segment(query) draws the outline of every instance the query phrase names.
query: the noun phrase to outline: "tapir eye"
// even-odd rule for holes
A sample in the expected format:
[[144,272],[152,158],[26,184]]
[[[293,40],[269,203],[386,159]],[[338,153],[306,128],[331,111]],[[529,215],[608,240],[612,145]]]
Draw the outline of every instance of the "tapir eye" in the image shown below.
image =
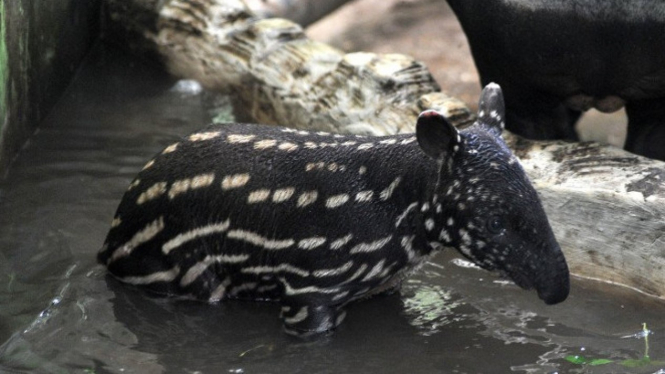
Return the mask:
[[491,216],[487,221],[487,228],[491,233],[495,234],[499,234],[504,231],[505,227],[504,226],[504,221],[501,217],[497,216]]

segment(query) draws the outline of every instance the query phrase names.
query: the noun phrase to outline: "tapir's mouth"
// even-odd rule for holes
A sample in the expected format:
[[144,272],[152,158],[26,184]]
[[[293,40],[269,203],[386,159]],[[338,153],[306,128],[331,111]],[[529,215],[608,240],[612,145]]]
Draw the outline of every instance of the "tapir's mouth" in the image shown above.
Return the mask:
[[525,275],[517,271],[508,271],[506,270],[501,272],[502,276],[510,279],[517,285],[521,288],[525,290],[529,290],[533,288],[533,284],[529,278]]
[[565,300],[568,295],[569,287],[567,277],[565,278],[565,282],[558,287],[555,282],[551,285],[554,287],[545,287],[535,286],[533,281],[527,276],[517,271],[502,271],[502,275],[510,279],[521,288],[525,290],[536,288],[539,298],[549,305],[556,304]]

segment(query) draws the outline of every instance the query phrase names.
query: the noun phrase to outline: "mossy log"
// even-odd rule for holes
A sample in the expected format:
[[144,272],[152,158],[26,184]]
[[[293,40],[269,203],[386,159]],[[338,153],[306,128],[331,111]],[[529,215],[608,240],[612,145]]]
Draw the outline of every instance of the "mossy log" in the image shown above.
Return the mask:
[[[283,19],[261,19],[253,15],[241,0],[106,0],[110,37],[119,39],[139,53],[157,54],[172,73],[183,78],[196,79],[209,89],[230,92],[256,122],[289,126],[303,129],[374,135],[412,132],[416,116],[422,109],[435,108],[445,113],[457,124],[464,126],[474,119],[463,103],[442,93],[425,66],[411,57],[396,54],[344,53],[327,45],[307,39],[299,25]],[[625,285],[654,296],[665,297],[665,163],[633,155],[618,149],[593,143],[533,142],[505,133],[506,141],[519,158],[540,194],[556,235],[566,255],[572,272],[577,275]]]

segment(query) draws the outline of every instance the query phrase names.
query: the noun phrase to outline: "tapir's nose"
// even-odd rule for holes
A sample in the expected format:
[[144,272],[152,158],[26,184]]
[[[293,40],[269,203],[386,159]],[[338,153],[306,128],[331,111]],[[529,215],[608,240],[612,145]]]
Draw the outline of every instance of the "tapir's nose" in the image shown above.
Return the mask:
[[[540,276],[535,286],[539,296],[546,304],[550,305],[559,303],[563,301],[568,297],[570,289],[569,271],[564,257],[560,250],[559,250],[555,260],[546,264],[547,273]],[[556,247],[558,250],[558,245]]]

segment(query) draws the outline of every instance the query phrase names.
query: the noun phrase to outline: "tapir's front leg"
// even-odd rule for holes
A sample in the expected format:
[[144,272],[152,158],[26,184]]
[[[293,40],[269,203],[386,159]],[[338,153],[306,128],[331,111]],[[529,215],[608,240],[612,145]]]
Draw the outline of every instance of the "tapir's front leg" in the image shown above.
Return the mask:
[[307,305],[292,303],[287,299],[282,301],[282,306],[280,316],[283,321],[285,330],[288,334],[303,337],[329,331],[339,326],[345,317],[346,313],[341,306],[317,305]]
[[627,103],[626,108],[627,115],[629,120],[626,140],[624,148],[628,151],[648,157],[665,161],[665,127],[663,119],[665,116],[665,99],[654,99],[631,102]]

